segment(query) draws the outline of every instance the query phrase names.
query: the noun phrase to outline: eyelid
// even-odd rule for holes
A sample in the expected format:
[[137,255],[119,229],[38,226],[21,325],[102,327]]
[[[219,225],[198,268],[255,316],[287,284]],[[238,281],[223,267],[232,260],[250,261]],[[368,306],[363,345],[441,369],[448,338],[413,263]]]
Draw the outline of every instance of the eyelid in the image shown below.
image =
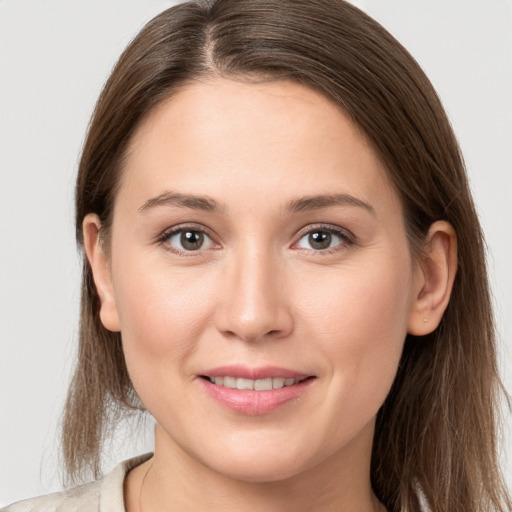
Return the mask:
[[335,224],[325,223],[316,223],[308,224],[300,229],[295,236],[297,238],[316,230],[320,231],[321,230],[340,234],[348,239],[355,240],[355,235],[348,229]]
[[[300,249],[300,251],[326,255],[341,250],[348,245],[352,245],[356,242],[356,238],[352,232],[347,229],[337,225],[321,223],[309,224],[300,229],[295,236],[291,247],[295,249],[299,242],[304,236],[316,231],[324,231],[338,236],[344,241],[335,247],[324,249]],[[184,223],[169,227],[162,232],[156,239],[156,244],[163,245],[169,252],[189,257],[197,256],[205,251],[210,249],[200,249],[196,251],[186,251],[178,249],[165,244],[171,237],[177,233],[188,229],[192,231],[197,231],[205,234],[211,241],[215,249],[219,248],[220,244],[214,240],[216,237],[212,230],[202,224],[190,223]]]
[[187,251],[178,249],[166,244],[172,236],[180,232],[187,230],[200,232],[206,235],[216,247],[213,248],[215,249],[220,246],[215,240],[215,236],[211,230],[202,224],[190,223],[182,223],[165,229],[156,239],[156,243],[165,247],[165,249],[174,254],[178,254],[182,256],[190,257],[197,256],[205,251],[210,249],[200,249],[196,251]]
[[352,245],[357,242],[355,235],[348,229],[332,224],[315,223],[317,224],[311,224],[301,228],[294,238],[295,240],[292,245],[292,248],[296,247],[300,240],[305,236],[316,231],[324,231],[338,236],[344,241],[337,246],[325,249],[300,249],[300,250],[312,253],[325,255],[342,250],[348,245]]

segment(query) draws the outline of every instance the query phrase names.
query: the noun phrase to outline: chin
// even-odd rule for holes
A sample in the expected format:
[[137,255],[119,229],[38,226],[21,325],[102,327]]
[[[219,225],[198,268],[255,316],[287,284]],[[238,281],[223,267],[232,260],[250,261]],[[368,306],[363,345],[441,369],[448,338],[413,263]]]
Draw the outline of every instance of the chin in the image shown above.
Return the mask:
[[254,444],[253,449],[233,447],[223,447],[218,452],[209,454],[208,461],[203,453],[203,463],[217,473],[239,481],[255,483],[262,483],[277,482],[289,479],[307,470],[315,465],[315,461],[311,459],[307,449],[302,445],[297,447],[287,446],[282,442],[271,444]]
[[232,479],[249,483],[267,483],[278,482],[290,479],[306,470],[302,464],[297,464],[297,461],[281,460],[274,460],[270,465],[268,460],[255,463],[251,463],[247,461],[240,462],[233,460],[220,464],[215,464],[211,469],[224,476]]

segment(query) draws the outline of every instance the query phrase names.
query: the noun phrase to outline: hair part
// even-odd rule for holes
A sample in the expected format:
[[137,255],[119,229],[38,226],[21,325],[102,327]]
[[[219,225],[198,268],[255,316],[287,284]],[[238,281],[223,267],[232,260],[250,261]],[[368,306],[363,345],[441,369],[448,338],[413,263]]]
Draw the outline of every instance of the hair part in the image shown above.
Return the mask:
[[[440,101],[428,79],[408,52],[378,23],[343,0],[208,0],[180,4],[161,13],[146,25],[121,56],[98,100],[84,145],[76,186],[76,235],[79,246],[83,247],[82,222],[87,213],[97,213],[102,223],[102,240],[108,245],[113,209],[130,141],[140,124],[156,107],[192,81],[222,77],[251,82],[293,80],[319,92],[337,103],[361,129],[381,158],[402,201],[407,233],[413,250],[420,250],[430,225],[437,220],[450,221],[457,235],[458,265],[451,301],[437,330],[425,337],[407,336],[398,373],[389,395],[378,414],[371,467],[371,480],[375,493],[389,511],[417,510],[419,488],[434,511],[510,511],[511,503],[499,471],[497,452],[499,399],[502,389],[497,370],[494,324],[486,267],[483,235],[472,200],[461,152]],[[105,330],[99,318],[100,305],[89,264],[84,257],[78,361],[66,403],[63,424],[63,456],[68,473],[74,482],[85,477],[87,471],[99,476],[101,447],[106,433],[125,411],[144,410],[130,381],[123,354],[120,334]]]

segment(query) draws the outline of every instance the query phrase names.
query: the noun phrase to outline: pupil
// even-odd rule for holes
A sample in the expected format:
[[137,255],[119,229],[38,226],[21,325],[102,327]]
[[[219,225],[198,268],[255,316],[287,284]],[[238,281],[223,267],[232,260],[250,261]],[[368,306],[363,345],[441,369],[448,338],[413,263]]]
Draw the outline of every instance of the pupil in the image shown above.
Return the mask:
[[324,249],[329,247],[331,243],[331,239],[332,237],[330,233],[326,232],[314,232],[309,235],[309,242],[311,246],[315,249]]
[[189,250],[195,250],[200,249],[204,241],[204,237],[203,233],[195,231],[184,231],[181,235],[181,243],[184,249]]

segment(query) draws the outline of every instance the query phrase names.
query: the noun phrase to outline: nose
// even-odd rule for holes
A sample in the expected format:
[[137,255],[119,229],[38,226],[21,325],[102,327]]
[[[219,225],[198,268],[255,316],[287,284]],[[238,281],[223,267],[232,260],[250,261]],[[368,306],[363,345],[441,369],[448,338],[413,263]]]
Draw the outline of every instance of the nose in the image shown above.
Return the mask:
[[264,251],[254,250],[246,250],[241,254],[234,256],[230,260],[218,297],[218,305],[215,317],[216,327],[223,335],[247,341],[260,341],[266,339],[278,339],[287,336],[293,329],[293,320],[289,306],[289,297],[282,265],[276,258]]

